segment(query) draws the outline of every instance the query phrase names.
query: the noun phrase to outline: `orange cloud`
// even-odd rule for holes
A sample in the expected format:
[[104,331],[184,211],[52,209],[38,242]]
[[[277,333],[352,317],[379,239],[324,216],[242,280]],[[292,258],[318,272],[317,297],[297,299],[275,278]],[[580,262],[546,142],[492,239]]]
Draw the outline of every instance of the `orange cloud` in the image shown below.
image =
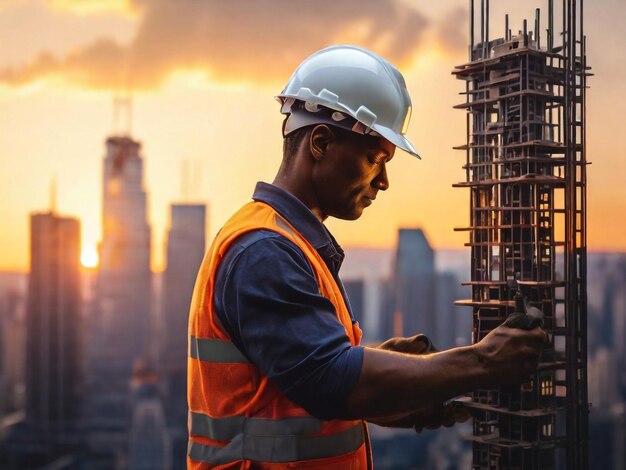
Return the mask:
[[[0,69],[0,81],[10,85],[24,84],[46,76],[60,76],[80,86],[98,89],[118,89],[127,86],[134,90],[156,89],[175,70],[204,70],[215,80],[274,83],[282,83],[302,59],[317,49],[332,44],[350,42],[370,48],[401,67],[411,62],[420,46],[423,32],[428,28],[428,21],[421,13],[400,1],[360,0],[227,0],[128,0],[129,10],[142,12],[135,38],[127,45],[122,45],[109,38],[104,38],[61,57],[46,53],[41,54],[31,62],[19,67]],[[68,8],[82,4],[76,0],[51,0],[56,6]],[[124,5],[127,1],[99,0],[100,5]]]
[[111,12],[126,14],[132,14],[135,12],[131,0],[46,0],[46,4],[54,9],[70,11],[74,13],[83,14],[87,14]]

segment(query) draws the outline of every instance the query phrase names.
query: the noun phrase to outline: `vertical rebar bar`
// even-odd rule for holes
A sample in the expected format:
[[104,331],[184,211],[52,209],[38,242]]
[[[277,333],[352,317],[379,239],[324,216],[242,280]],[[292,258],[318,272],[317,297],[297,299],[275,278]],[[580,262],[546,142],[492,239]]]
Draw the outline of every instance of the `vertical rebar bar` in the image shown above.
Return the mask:
[[482,47],[481,54],[482,58],[485,58],[485,43],[484,45],[485,37],[485,24],[484,20],[485,6],[485,0],[481,0],[481,13],[480,17],[481,27],[481,49]]
[[534,32],[536,44],[537,49],[540,49],[540,9],[536,7],[535,16],[535,30]]
[[554,24],[553,25],[554,17],[554,11],[553,0],[549,0],[548,3],[548,51],[552,52],[554,40],[553,34]]
[[470,37],[469,60],[471,61],[473,60],[474,38],[474,0],[470,0],[470,13],[469,11],[470,17],[469,19],[470,23]]
[[505,14],[505,30],[504,34],[505,40],[506,41],[510,40],[509,35],[509,15],[507,14]]
[[485,58],[489,58],[489,49],[490,51],[489,42],[489,0],[486,0],[485,24],[485,46],[486,50],[485,54]]

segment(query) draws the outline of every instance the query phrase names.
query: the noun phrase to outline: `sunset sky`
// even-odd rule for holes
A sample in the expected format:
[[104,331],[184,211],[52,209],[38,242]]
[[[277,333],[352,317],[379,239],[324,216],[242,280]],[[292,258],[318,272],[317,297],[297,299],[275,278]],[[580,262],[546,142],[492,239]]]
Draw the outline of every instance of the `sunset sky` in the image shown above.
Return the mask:
[[[398,227],[422,226],[436,248],[462,248],[468,233],[452,231],[468,221],[468,191],[450,186],[464,178],[464,153],[451,149],[465,141],[465,115],[451,107],[463,101],[461,84],[449,72],[467,59],[467,1],[369,0],[0,0],[0,252],[0,270],[28,270],[28,213],[49,208],[51,180],[56,179],[58,212],[81,218],[84,250],[94,250],[101,236],[101,186],[104,140],[113,130],[113,98],[128,89],[133,93],[132,136],[142,142],[153,239],[153,269],[163,270],[164,235],[168,222],[168,204],[183,200],[207,202],[210,206],[208,235],[212,237],[230,214],[249,199],[257,180],[272,181],[282,154],[281,117],[275,97],[300,61],[314,51],[331,44],[350,43],[367,47],[385,56],[403,71],[413,102],[413,117],[407,135],[424,158],[419,161],[399,151],[389,166],[390,189],[356,222],[329,220],[328,225],[343,246],[394,246]],[[584,2],[589,64],[594,68],[588,95],[588,159],[593,162],[588,171],[588,240],[590,250],[626,251],[626,153],[622,139],[626,133],[626,50],[623,31],[626,20],[626,0],[596,0]],[[544,30],[548,1],[528,2],[501,0],[491,4],[491,36],[502,36],[504,12],[509,12],[512,30],[521,29],[523,17],[533,22],[535,7],[541,7]],[[192,170],[187,190],[181,191],[181,167],[184,160]]]

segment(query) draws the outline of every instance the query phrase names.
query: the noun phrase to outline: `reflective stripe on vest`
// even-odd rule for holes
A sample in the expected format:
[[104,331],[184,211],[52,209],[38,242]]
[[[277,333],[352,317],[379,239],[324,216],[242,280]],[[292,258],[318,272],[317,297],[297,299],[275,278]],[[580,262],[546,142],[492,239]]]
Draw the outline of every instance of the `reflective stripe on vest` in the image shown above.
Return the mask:
[[213,440],[220,441],[231,440],[241,433],[266,436],[279,435],[314,434],[321,430],[322,422],[314,417],[293,417],[276,419],[235,416],[219,418],[214,418],[202,413],[190,412],[189,417],[190,434],[197,435]]
[[222,363],[248,363],[249,361],[231,341],[215,339],[197,338],[192,335],[189,340],[189,354],[192,358],[207,362]]
[[291,419],[267,420],[252,418],[243,418],[247,429],[249,421],[259,434],[254,433],[250,428],[237,435],[226,445],[222,447],[200,444],[191,440],[188,447],[188,456],[193,460],[216,465],[242,460],[250,460],[258,462],[279,463],[292,462],[322,458],[330,458],[354,452],[365,443],[363,425],[360,423],[344,431],[330,435],[311,437],[306,437],[296,434],[286,434],[286,428],[276,429],[280,433],[274,434],[265,434],[263,421],[276,424]]

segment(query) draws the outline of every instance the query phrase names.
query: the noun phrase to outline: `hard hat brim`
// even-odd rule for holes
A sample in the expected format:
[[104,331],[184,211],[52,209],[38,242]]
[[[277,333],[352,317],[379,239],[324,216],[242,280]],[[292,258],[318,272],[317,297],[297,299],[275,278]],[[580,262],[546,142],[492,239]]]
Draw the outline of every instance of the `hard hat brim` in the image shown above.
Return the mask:
[[386,127],[374,124],[371,129],[375,131],[398,148],[421,160],[421,157],[417,151],[410,142],[410,141],[403,136]]
[[[343,128],[347,130],[351,130],[355,121],[353,117],[342,121],[335,121],[326,113],[312,113],[303,111],[298,108],[293,109],[291,107],[287,113],[287,118],[283,130],[283,137],[297,129],[306,126],[316,124],[327,124]],[[397,147],[421,160],[420,155],[410,142],[402,135],[387,127],[375,123],[370,129],[377,133]],[[284,99],[281,95],[277,97],[280,103]],[[342,108],[342,112],[347,113]],[[332,111],[331,107],[327,109]]]

